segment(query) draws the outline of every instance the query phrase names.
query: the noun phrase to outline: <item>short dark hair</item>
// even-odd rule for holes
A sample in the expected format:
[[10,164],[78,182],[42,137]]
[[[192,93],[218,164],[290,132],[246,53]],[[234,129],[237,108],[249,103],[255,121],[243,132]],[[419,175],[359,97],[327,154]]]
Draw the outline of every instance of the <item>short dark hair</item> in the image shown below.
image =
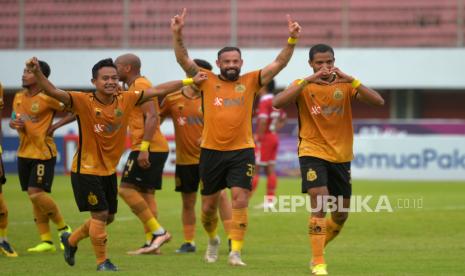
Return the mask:
[[317,44],[312,47],[311,48],[309,52],[309,57],[310,61],[312,61],[316,53],[320,53],[331,52],[333,55],[334,57],[334,51],[332,47],[328,45],[324,44]]
[[101,68],[106,67],[112,67],[116,69],[118,69],[111,58],[108,58],[106,59],[101,60],[94,65],[92,69],[92,75],[93,79],[95,79],[97,78],[98,72]]
[[45,76],[47,79],[50,76],[51,72],[50,66],[49,66],[47,62],[41,60],[37,61],[39,62],[39,66],[41,71]]
[[270,81],[266,86],[266,93],[272,93],[274,94],[275,87],[275,83],[274,79]]
[[195,59],[192,61],[194,61],[196,65],[204,69],[211,71],[213,68],[211,64],[207,61],[202,59]]
[[223,54],[225,52],[233,51],[237,51],[241,56],[241,50],[239,48],[231,46],[227,46],[223,48],[218,51],[218,56],[217,54],[218,60],[222,53]]

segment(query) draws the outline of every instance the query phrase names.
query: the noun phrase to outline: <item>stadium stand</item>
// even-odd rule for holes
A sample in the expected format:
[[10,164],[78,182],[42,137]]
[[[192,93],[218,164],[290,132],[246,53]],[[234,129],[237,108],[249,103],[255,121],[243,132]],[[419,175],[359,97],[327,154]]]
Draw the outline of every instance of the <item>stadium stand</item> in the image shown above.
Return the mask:
[[286,20],[285,15],[290,14],[299,21],[307,35],[303,36],[299,45],[308,46],[318,42],[325,42],[338,47],[457,47],[458,36],[463,41],[463,34],[458,35],[462,26],[458,26],[459,18],[465,11],[458,12],[459,3],[455,0],[413,0],[409,1],[399,0],[382,1],[364,0],[342,0],[324,1],[294,0],[290,1],[272,0],[236,0],[237,6],[232,5],[233,1],[200,0],[190,1],[144,0],[128,0],[128,33],[124,32],[124,16],[125,6],[123,0],[101,0],[97,6],[93,0],[24,0],[24,23],[20,23],[20,1],[10,0],[2,0],[0,14],[0,49],[18,48],[20,37],[20,27],[24,27],[24,48],[117,48],[126,46],[140,48],[162,48],[171,46],[170,18],[184,7],[188,8],[190,25],[186,27],[186,42],[192,47],[218,47],[231,43],[232,14],[236,14],[237,23],[236,28],[238,47],[280,47],[285,39],[281,27]]

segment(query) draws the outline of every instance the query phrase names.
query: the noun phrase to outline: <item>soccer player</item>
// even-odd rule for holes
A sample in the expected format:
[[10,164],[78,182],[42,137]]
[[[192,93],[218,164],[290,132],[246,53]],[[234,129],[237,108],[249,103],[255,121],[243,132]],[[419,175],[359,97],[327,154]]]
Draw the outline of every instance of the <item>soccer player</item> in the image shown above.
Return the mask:
[[324,203],[329,195],[336,197],[335,206],[343,206],[345,210],[350,207],[351,185],[351,173],[350,168],[353,155],[353,135],[351,101],[358,100],[371,105],[382,106],[385,102],[378,92],[365,86],[357,79],[345,73],[334,65],[335,60],[334,51],[329,45],[319,44],[312,47],[309,52],[309,64],[314,74],[294,82],[282,92],[276,95],[273,101],[273,107],[280,108],[290,103],[297,103],[299,122],[299,139],[298,150],[302,179],[302,191],[310,196],[312,211],[308,221],[308,232],[312,250],[311,270],[313,275],[327,275],[327,268],[323,254],[325,245],[338,235],[348,217],[348,213],[341,210],[335,210],[327,220],[324,208],[317,209],[318,203]]
[[[182,199],[182,219],[184,238],[184,242],[176,252],[181,253],[195,252],[196,248],[194,240],[196,220],[195,207],[198,188],[200,180],[199,173],[200,142],[203,126],[203,116],[201,102],[201,96],[199,88],[194,85],[182,87],[181,91],[168,95],[162,102],[160,115],[162,119],[168,116],[172,118],[175,131],[176,152],[175,187],[175,191],[180,192]],[[227,234],[229,235],[231,220],[231,204],[228,198],[225,189],[220,193],[219,206],[220,216]],[[197,59],[193,59],[197,66],[210,71],[212,70],[212,65],[205,60]]]
[[[141,248],[127,253],[134,255],[153,253],[166,242],[170,241],[171,235],[159,223],[156,218],[157,214],[155,198],[155,190],[162,188],[162,177],[164,165],[167,159],[169,150],[167,141],[160,130],[158,114],[159,110],[158,99],[155,97],[150,100],[143,103],[139,106],[135,107],[129,116],[129,127],[131,138],[131,152],[128,158],[122,177],[119,192],[119,194],[128,205],[132,211],[140,220],[144,226],[146,241]],[[140,58],[133,54],[125,54],[118,57],[115,62],[120,80],[129,87],[127,90],[131,92],[144,90],[152,87],[151,82],[140,74],[141,64]],[[156,244],[152,241],[157,238]]]
[[[56,112],[64,110],[64,105],[55,99],[41,93],[41,88],[36,77],[29,69],[25,67],[22,77],[22,85],[24,89],[16,93],[14,99],[12,117],[9,126],[17,130],[19,137],[19,147],[17,153],[18,174],[22,190],[27,192],[33,207],[34,220],[40,235],[41,243],[27,250],[30,252],[52,252],[56,251],[50,232],[49,219],[54,222],[60,235],[65,232],[70,233],[71,229],[66,223],[56,203],[50,195],[53,182],[57,151],[53,138],[47,134]],[[46,78],[50,75],[50,67],[45,61],[37,61]]]
[[[3,197],[2,187],[6,182],[5,174],[2,157],[2,148],[0,143],[0,252],[4,255],[8,257],[17,257],[18,255],[8,241],[7,235],[8,217],[8,211],[6,203]],[[0,123],[2,118],[2,113],[4,105],[3,98],[3,88],[0,82]],[[1,123],[0,126],[0,142],[2,137],[1,128]]]
[[277,184],[277,179],[275,171],[276,158],[279,144],[279,136],[276,132],[285,125],[286,118],[286,114],[283,110],[274,108],[272,105],[272,100],[274,96],[275,88],[275,83],[273,79],[263,90],[265,94],[260,97],[257,110],[257,118],[255,138],[256,144],[255,152],[257,165],[255,174],[252,181],[252,193],[256,190],[259,181],[260,169],[264,167],[267,178],[266,200],[262,203],[256,206],[256,208],[267,208],[272,206]]
[[[27,61],[28,70],[32,71],[46,94],[64,103],[76,116],[79,127],[79,145],[73,160],[71,178],[75,199],[80,211],[90,211],[92,217],[72,233],[64,233],[61,238],[65,246],[64,259],[70,266],[74,265],[78,242],[86,237],[90,238],[96,257],[98,271],[118,271],[117,267],[107,258],[106,245],[107,238],[106,225],[112,222],[117,209],[117,190],[116,167],[124,148],[124,143],[129,116],[135,106],[152,97],[162,95],[179,90],[182,86],[200,82],[206,79],[206,74],[199,74],[192,78],[181,81],[171,81],[146,90],[120,93],[118,87],[119,80],[116,66],[111,59],[105,59],[98,62],[92,67],[92,82],[96,88],[95,93],[67,92],[58,89],[42,74],[36,57]],[[156,247],[157,238],[152,241]]]
[[232,249],[228,259],[229,264],[236,266],[246,265],[241,259],[241,252],[248,223],[248,202],[255,165],[254,146],[252,131],[252,115],[255,96],[262,86],[268,84],[287,64],[293,53],[300,30],[299,24],[288,17],[289,38],[285,46],[274,61],[260,70],[254,71],[241,75],[240,70],[243,64],[240,49],[235,47],[225,47],[219,51],[216,63],[220,70],[220,75],[216,75],[208,70],[201,70],[188,55],[187,50],[184,45],[182,32],[187,9],[183,9],[182,14],[172,17],[171,24],[175,53],[177,60],[188,76],[193,76],[200,70],[208,74],[208,79],[199,86],[202,96],[204,119],[204,125],[202,136],[200,162],[200,170],[202,202],[202,224],[209,237],[205,260],[210,263],[217,261],[218,257],[219,239],[216,235],[218,198],[221,190],[227,187],[231,188],[232,198],[232,223],[230,236]]

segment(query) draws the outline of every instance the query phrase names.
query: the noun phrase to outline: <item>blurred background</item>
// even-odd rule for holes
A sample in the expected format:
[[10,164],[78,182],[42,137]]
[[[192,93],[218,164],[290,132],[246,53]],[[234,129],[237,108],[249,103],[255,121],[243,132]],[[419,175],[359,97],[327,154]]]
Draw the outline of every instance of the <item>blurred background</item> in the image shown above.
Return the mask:
[[[316,43],[327,43],[335,48],[336,64],[341,70],[360,79],[365,84],[379,91],[387,102],[384,107],[371,107],[355,102],[353,106],[355,141],[354,178],[377,179],[465,180],[465,79],[463,69],[465,64],[464,31],[465,0],[393,0],[387,1],[365,0],[335,0],[327,1],[305,0],[188,0],[0,0],[0,81],[5,89],[2,127],[5,166],[8,172],[16,172],[16,160],[17,134],[7,127],[14,93],[21,88],[21,77],[25,60],[33,55],[48,62],[52,68],[51,81],[62,89],[91,91],[91,68],[98,60],[130,52],[140,55],[142,62],[142,73],[155,83],[183,78],[184,74],[175,60],[169,19],[186,7],[188,11],[184,32],[185,44],[192,58],[203,58],[214,64],[218,49],[228,45],[240,47],[243,51],[244,66],[242,72],[259,69],[271,62],[285,44],[288,36],[286,13],[303,26],[301,36],[290,64],[275,78],[279,91],[295,79],[310,75],[312,71],[308,65],[308,49]],[[294,105],[286,108],[289,117],[288,124],[281,131],[281,144],[278,165],[280,175],[294,176],[299,174],[296,150],[297,132],[297,114]],[[76,125],[70,125],[56,132],[56,141],[60,152],[56,172],[66,172],[75,147]],[[165,122],[161,130],[172,141],[172,123]],[[166,167],[167,174],[174,171],[174,155],[171,155]]]

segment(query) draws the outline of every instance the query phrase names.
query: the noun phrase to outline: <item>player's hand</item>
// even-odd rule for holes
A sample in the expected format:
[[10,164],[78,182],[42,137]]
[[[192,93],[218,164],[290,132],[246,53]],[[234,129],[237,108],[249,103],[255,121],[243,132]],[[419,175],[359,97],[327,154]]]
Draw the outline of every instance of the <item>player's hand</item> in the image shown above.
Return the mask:
[[151,164],[149,160],[149,152],[147,151],[140,151],[138,156],[137,160],[139,167],[144,168],[142,169],[147,169],[149,168]]
[[333,83],[351,83],[354,79],[353,77],[348,75],[343,72],[338,68],[336,67],[334,67],[330,70],[332,74],[336,74],[336,78]]
[[12,119],[9,124],[12,129],[21,130],[23,130],[25,126],[25,124],[23,120],[19,118],[15,118],[17,119]]
[[304,79],[309,83],[324,84],[328,85],[330,83],[327,81],[322,79],[322,78],[326,78],[330,73],[328,69],[324,68],[323,68],[312,75]]
[[187,9],[185,8],[183,8],[181,15],[178,14],[174,16],[171,20],[171,26],[172,32],[177,33],[178,33],[183,29],[184,25],[184,19],[187,13]]
[[298,38],[300,34],[301,30],[301,27],[298,22],[294,21],[289,14],[287,14],[287,18],[289,31],[289,36],[293,38]]
[[32,72],[35,73],[35,72],[40,71],[39,61],[38,61],[37,57],[32,57],[26,61],[26,68]]
[[199,71],[193,78],[195,84],[198,85],[204,81],[208,79],[207,74],[205,72]]

